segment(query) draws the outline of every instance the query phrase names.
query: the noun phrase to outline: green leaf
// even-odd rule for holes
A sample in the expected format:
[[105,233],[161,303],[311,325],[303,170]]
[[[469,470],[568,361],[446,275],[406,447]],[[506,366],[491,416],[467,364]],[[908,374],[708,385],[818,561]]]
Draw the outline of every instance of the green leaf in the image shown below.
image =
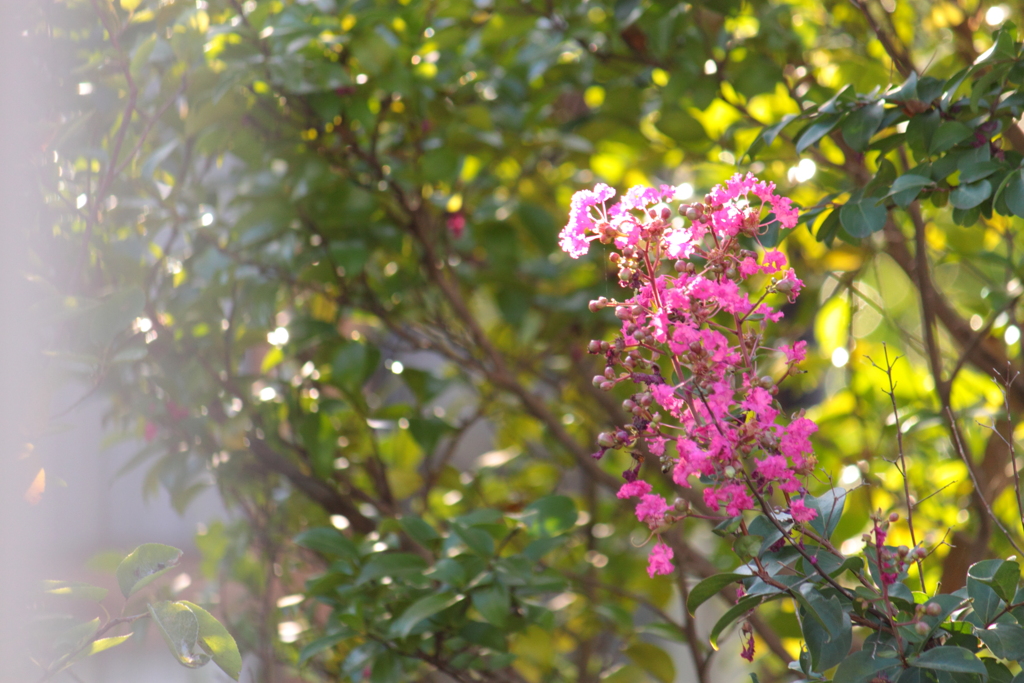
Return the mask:
[[541,498],[527,506],[520,516],[520,520],[529,528],[531,534],[548,537],[558,535],[575,527],[578,515],[575,504],[570,497],[559,495],[549,495]]
[[871,139],[877,131],[885,112],[883,104],[879,102],[872,102],[858,109],[849,116],[843,126],[842,131],[843,138],[850,147],[857,151],[864,151]]
[[90,639],[94,637],[100,626],[100,619],[96,618],[90,621],[78,624],[62,632],[56,639],[53,646],[53,650],[57,657],[67,656],[83,645]]
[[1016,624],[998,623],[987,629],[977,629],[974,634],[982,640],[996,657],[1016,661],[1024,659],[1024,629]]
[[906,142],[918,159],[925,157],[927,152],[931,147],[932,140],[938,128],[940,121],[940,113],[936,110],[932,109],[914,116],[909,120],[906,132]]
[[997,161],[987,160],[978,162],[970,162],[960,166],[959,182],[964,183],[974,182],[988,177],[997,171],[1006,168],[1004,164]]
[[779,134],[787,125],[800,116],[797,114],[787,114],[777,123],[763,128],[748,149],[746,153],[752,160],[761,149],[771,145]]
[[913,173],[909,173],[898,177],[892,185],[889,192],[886,196],[893,196],[896,204],[902,207],[908,206],[919,194],[922,188],[934,184],[934,181],[929,177],[918,175]]
[[182,555],[182,551],[170,546],[158,544],[145,544],[138,547],[123,560],[117,568],[115,574],[120,589],[124,597],[127,598],[178,564]]
[[329,527],[317,527],[301,533],[293,539],[298,545],[322,554],[348,558],[355,560],[359,558],[358,550],[354,543],[342,534],[339,530]]
[[373,556],[363,567],[355,583],[359,585],[385,577],[400,578],[421,574],[427,569],[427,562],[420,556],[409,553],[394,552],[392,553],[379,553]]
[[947,151],[959,143],[973,136],[973,130],[965,124],[958,121],[944,121],[939,125],[932,138],[929,148],[930,155],[935,155]]
[[409,635],[418,624],[425,620],[463,600],[465,596],[458,594],[454,594],[449,591],[445,591],[427,596],[415,602],[397,619],[391,624],[390,631],[391,636],[403,638]]
[[833,130],[842,119],[842,114],[822,114],[815,118],[812,122],[800,135],[795,144],[797,153],[801,153]]
[[422,545],[429,548],[437,541],[441,539],[441,537],[434,528],[429,525],[419,516],[411,515],[404,515],[400,518],[399,523],[409,536]]
[[177,602],[163,601],[147,606],[149,613],[159,628],[169,649],[181,664],[189,668],[198,668],[209,662],[210,656],[203,652],[198,643],[199,635],[199,619],[187,605]]
[[301,668],[308,660],[323,651],[329,649],[351,637],[351,632],[344,631],[339,633],[334,633],[323,636],[304,646],[300,654],[298,663]]
[[854,238],[864,238],[882,229],[886,220],[887,212],[883,206],[876,205],[876,200],[872,198],[861,198],[855,194],[840,210],[840,220],[844,229]]
[[910,664],[919,668],[954,673],[969,673],[987,676],[987,671],[984,665],[978,657],[968,649],[954,646],[944,646],[934,648],[925,652]]
[[202,647],[212,658],[215,664],[233,679],[238,680],[242,666],[242,658],[235,640],[223,624],[205,609],[191,602],[182,600],[178,602],[189,608],[198,620],[199,630],[199,642]]
[[653,644],[644,642],[635,642],[624,650],[626,655],[657,680],[663,683],[673,683],[676,679],[676,672],[672,658],[661,648]]
[[100,602],[106,597],[109,591],[107,589],[80,582],[71,582],[51,580],[46,580],[42,582],[43,586],[43,592],[50,595]]
[[86,647],[64,662],[59,665],[54,671],[55,674],[68,668],[81,660],[98,653],[112,648],[124,642],[130,638],[133,634],[98,639],[90,643]]
[[1024,219],[1024,168],[1011,173],[1005,182],[1005,188],[1003,196],[1007,206],[1013,214]]
[[711,576],[701,581],[691,589],[688,597],[686,606],[690,615],[694,615],[697,608],[705,602],[717,594],[728,585],[742,580],[748,576],[734,573],[725,573]]
[[504,629],[510,614],[511,598],[507,589],[498,583],[473,591],[472,596],[473,605],[485,620],[500,629]]
[[968,577],[977,581],[991,588],[1000,598],[1008,603],[1012,602],[1017,590],[1020,579],[1020,566],[1018,562],[994,559],[981,561],[974,564],[968,569]]
[[979,205],[991,196],[993,188],[988,180],[981,180],[973,183],[962,183],[953,190],[950,195],[950,201],[953,206],[959,209],[965,210],[973,208]]
[[876,656],[873,652],[865,649],[849,655],[837,668],[833,678],[833,683],[868,683],[879,672],[900,664],[899,660],[893,657]]
[[818,496],[805,496],[804,501],[807,506],[815,509],[818,513],[810,523],[813,528],[826,539],[831,539],[842,517],[848,491],[839,486],[835,486]]
[[736,620],[763,602],[768,600],[775,599],[776,596],[752,595],[754,596],[744,596],[718,620],[712,630],[709,637],[710,644],[716,651],[718,648],[718,638],[723,631]]
[[812,665],[815,671],[825,671],[837,665],[847,657],[852,643],[852,629],[850,617],[844,610],[838,598],[834,596],[827,599],[820,593],[818,588],[810,584],[803,584],[793,594],[800,604],[802,617],[801,622],[803,634],[812,658]]

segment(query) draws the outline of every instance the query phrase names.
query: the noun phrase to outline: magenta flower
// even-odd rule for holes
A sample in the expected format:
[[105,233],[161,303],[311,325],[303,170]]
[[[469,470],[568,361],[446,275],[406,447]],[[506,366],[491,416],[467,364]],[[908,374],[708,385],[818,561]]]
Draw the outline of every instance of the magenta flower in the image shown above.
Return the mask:
[[637,480],[625,483],[616,494],[619,499],[626,499],[634,497],[639,497],[649,493],[652,489],[651,485],[647,482],[642,480]]
[[637,505],[635,511],[636,516],[639,521],[647,524],[652,530],[658,528],[664,523],[666,514],[670,509],[664,498],[655,494],[646,494],[641,497],[641,501]]
[[657,575],[664,575],[671,574],[674,569],[672,562],[674,555],[673,550],[666,544],[659,542],[652,549],[649,558],[647,572],[652,579]]
[[805,523],[811,521],[818,515],[815,509],[807,507],[803,499],[792,499],[790,506],[790,512],[794,520],[799,523]]

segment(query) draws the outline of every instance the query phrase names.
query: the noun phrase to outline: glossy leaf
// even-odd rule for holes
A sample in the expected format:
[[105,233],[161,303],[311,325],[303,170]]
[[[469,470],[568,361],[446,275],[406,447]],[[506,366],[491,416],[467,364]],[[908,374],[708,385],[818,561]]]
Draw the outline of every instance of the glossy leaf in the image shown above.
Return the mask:
[[697,608],[705,602],[713,597],[726,587],[741,580],[747,576],[734,573],[725,573],[711,576],[702,580],[690,590],[686,604],[687,610],[691,615],[695,614]]
[[916,667],[930,670],[954,673],[968,673],[988,676],[984,665],[976,655],[967,649],[960,647],[943,646],[934,648],[925,652],[911,663]]
[[421,622],[454,605],[463,600],[464,596],[445,591],[424,597],[411,605],[390,625],[390,634],[394,637],[402,638],[408,636]]
[[146,606],[150,615],[158,627],[169,650],[181,664],[189,668],[198,668],[209,662],[210,658],[199,645],[199,625],[198,618],[187,605],[177,602],[164,601]]
[[224,672],[235,680],[239,679],[242,666],[242,658],[237,645],[233,637],[219,620],[203,608],[191,602],[182,600],[178,602],[184,605],[190,609],[197,619],[199,627],[199,643],[203,649]]
[[115,572],[119,587],[124,597],[127,598],[178,564],[182,555],[182,551],[174,547],[158,544],[145,544],[138,547],[122,561]]

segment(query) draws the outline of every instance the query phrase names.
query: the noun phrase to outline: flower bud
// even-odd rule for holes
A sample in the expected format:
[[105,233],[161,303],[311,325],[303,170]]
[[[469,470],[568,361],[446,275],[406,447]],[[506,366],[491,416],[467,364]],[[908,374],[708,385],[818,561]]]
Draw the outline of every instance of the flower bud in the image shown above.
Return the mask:
[[601,307],[597,300],[591,300],[588,305],[588,308],[592,313],[596,313]]
[[604,371],[604,378],[610,380],[615,378],[615,371],[613,367],[607,366]]
[[624,306],[616,308],[615,315],[618,319],[625,321],[630,317],[630,311]]
[[667,206],[662,208],[661,213],[661,219],[666,222],[670,220],[671,216],[671,209]]
[[786,295],[791,294],[794,288],[795,284],[792,280],[782,280],[775,285],[775,290],[780,293]]
[[601,342],[598,340],[592,340],[588,345],[588,352],[592,354],[598,354],[601,350]]
[[924,622],[918,621],[915,625],[915,630],[918,635],[922,636],[926,636],[930,632],[931,628],[928,624]]
[[894,511],[895,512],[891,512],[888,518],[890,523],[894,523],[898,521],[900,517],[899,513]]
[[627,412],[631,412],[638,405],[631,399],[627,399],[622,402],[622,409]]
[[935,617],[939,616],[942,612],[942,608],[940,604],[935,602],[929,602],[925,607],[925,613],[930,616]]
[[618,276],[620,280],[629,280],[634,276],[634,271],[627,267],[623,267],[618,271]]
[[600,386],[605,382],[606,378],[601,375],[595,375],[592,380],[593,386]]
[[605,391],[609,391],[615,387],[615,383],[610,381],[604,381],[600,386],[601,389]]
[[612,448],[615,446],[615,442],[614,438],[612,434],[607,432],[603,432],[598,435],[597,441],[598,445],[604,448]]
[[692,221],[697,219],[700,215],[700,214],[695,207],[691,206],[686,211],[684,215],[688,219]]
[[902,558],[904,558],[909,554],[910,550],[906,545],[900,545],[897,550],[898,555]]
[[687,267],[687,262],[683,260],[677,260],[674,264],[674,270],[678,273],[682,273],[686,271]]
[[621,255],[617,252],[612,252],[609,257],[609,261],[616,265],[621,259]]

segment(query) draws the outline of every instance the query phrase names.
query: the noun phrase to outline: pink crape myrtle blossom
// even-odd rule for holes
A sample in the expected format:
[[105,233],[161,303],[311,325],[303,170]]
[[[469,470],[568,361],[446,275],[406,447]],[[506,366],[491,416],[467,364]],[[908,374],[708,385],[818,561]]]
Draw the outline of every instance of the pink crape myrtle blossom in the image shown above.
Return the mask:
[[674,567],[672,561],[675,552],[667,545],[659,541],[652,549],[649,556],[647,572],[652,579],[657,575],[662,575],[671,574]]
[[[625,381],[637,388],[622,407],[633,416],[630,423],[599,436],[597,458],[611,448],[632,451],[635,465],[622,473],[627,482],[618,493],[620,499],[638,498],[634,514],[654,532],[685,517],[639,477],[644,452],[657,459],[674,484],[688,489],[699,482],[704,502],[709,511],[734,517],[759,507],[764,511],[788,509],[790,518],[801,525],[815,518],[816,510],[804,504],[804,482],[816,464],[810,439],[817,426],[801,414],[786,416],[777,399],[777,382],[796,372],[806,355],[806,342],[770,347],[764,343],[770,324],[782,319],[781,304],[795,301],[803,286],[780,249],[750,250],[770,227],[794,228],[799,214],[788,198],[777,196],[775,185],[748,174],[737,174],[693,204],[679,204],[673,186],[634,186],[609,207],[614,191],[604,184],[575,193],[568,222],[560,237],[563,249],[575,259],[586,253],[592,240],[612,247],[609,259],[628,295],[613,300],[602,296],[589,304],[592,311],[611,307],[622,324],[615,342],[593,340],[588,351],[605,357],[605,373],[594,378],[595,385],[606,391]],[[671,572],[672,551],[659,541],[651,552],[650,575]],[[783,374],[772,368],[776,349],[786,358]]]

